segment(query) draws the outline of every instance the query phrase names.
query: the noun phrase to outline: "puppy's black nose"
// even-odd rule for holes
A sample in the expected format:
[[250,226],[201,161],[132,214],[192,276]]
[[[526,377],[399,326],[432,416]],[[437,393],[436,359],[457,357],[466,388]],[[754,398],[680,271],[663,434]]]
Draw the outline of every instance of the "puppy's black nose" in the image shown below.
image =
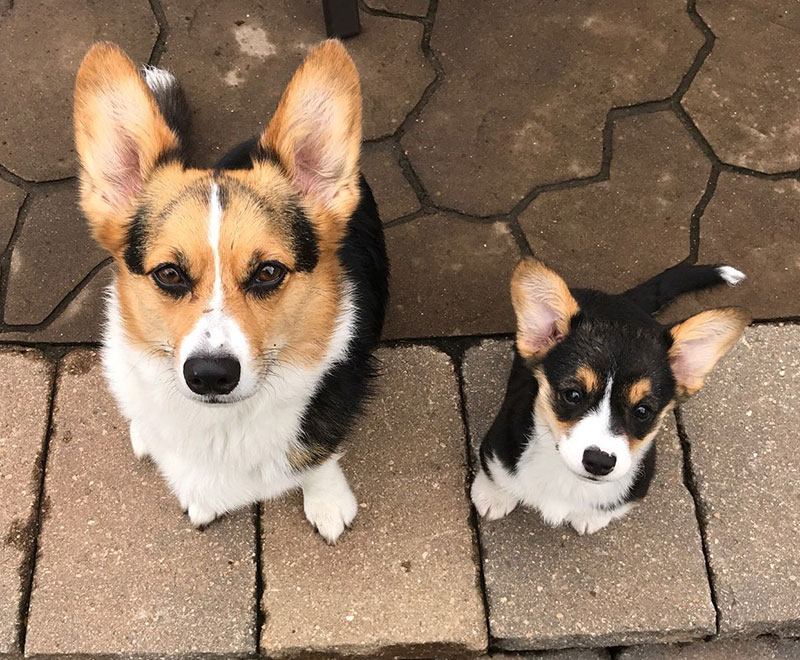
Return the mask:
[[194,393],[202,395],[210,394],[227,395],[235,388],[239,381],[241,368],[238,361],[229,357],[215,358],[199,357],[201,358],[191,358],[186,361],[183,368],[184,377],[188,386]]
[[603,476],[607,475],[613,470],[616,463],[616,456],[611,454],[606,453],[594,447],[590,447],[585,450],[582,459],[583,467],[591,474],[597,476]]

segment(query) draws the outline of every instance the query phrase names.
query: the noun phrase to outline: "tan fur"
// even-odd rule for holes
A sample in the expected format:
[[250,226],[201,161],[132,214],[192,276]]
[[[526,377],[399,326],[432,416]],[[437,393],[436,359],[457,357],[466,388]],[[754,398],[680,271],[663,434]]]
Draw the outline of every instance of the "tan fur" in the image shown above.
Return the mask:
[[[349,217],[356,207],[359,196],[358,165],[361,137],[361,100],[359,79],[354,63],[340,42],[330,39],[314,50],[296,72],[283,95],[273,118],[260,140],[262,146],[277,153],[286,170],[297,186],[306,193],[313,204],[330,212],[329,220],[334,221]],[[301,164],[310,157],[310,151],[314,152],[312,169],[304,168]]]
[[630,386],[627,392],[628,403],[633,406],[637,405],[643,398],[652,392],[652,383],[649,378],[641,378]]
[[535,407],[535,418],[544,420],[554,434],[559,439],[570,432],[577,422],[566,422],[559,420],[555,412],[552,407],[552,398],[553,394],[550,384],[541,368],[534,369],[534,375],[539,385],[539,392],[536,398]]
[[[156,354],[177,358],[176,350],[210,304],[215,274],[213,250],[208,242],[210,190],[215,181],[227,191],[221,224],[219,249],[225,311],[237,321],[258,364],[265,369],[273,359],[308,368],[322,361],[332,338],[341,305],[339,286],[342,272],[336,253],[345,226],[359,199],[358,162],[361,134],[361,101],[357,71],[340,42],[326,42],[312,52],[294,76],[260,142],[278,154],[283,168],[267,162],[246,170],[216,174],[209,170],[187,170],[175,163],[152,169],[161,154],[177,146],[177,139],[161,117],[152,96],[132,62],[114,46],[102,43],[90,50],[78,74],[75,105],[76,139],[81,160],[82,205],[98,241],[114,255],[119,271],[117,287],[124,329],[135,346]],[[295,272],[294,252],[286,218],[298,200],[319,238],[319,262],[312,272]],[[256,254],[260,260],[278,260],[290,270],[281,286],[264,299],[245,293],[242,287]],[[179,252],[195,285],[193,292],[178,300],[165,295],[154,284],[149,273],[161,263],[177,261]],[[127,228],[134,211],[141,208],[147,213],[145,275],[131,274],[124,261]],[[120,140],[136,145],[140,169],[122,191],[113,178]],[[296,176],[297,154],[311,147],[319,149],[326,168],[307,190]],[[299,465],[317,459],[313,455],[296,456]],[[323,122],[314,112],[323,104]],[[260,208],[254,197],[266,200]],[[312,145],[302,143],[312,134]]]
[[749,316],[740,308],[722,308],[702,312],[671,328],[670,332],[673,338],[673,344],[669,352],[673,373],[676,377],[678,394],[682,398],[686,398],[694,394],[703,386],[705,378],[720,359],[737,341],[750,321]]
[[[578,313],[579,307],[562,278],[538,260],[528,257],[520,261],[514,271],[511,283],[511,293],[512,303],[517,319],[517,347],[523,358],[530,360],[539,360],[569,332],[571,318]],[[548,314],[555,314],[555,333],[544,320]]]
[[598,376],[594,370],[583,364],[576,372],[576,378],[582,386],[585,392],[593,392],[597,390],[599,385],[599,381]]
[[[112,253],[116,253],[124,246],[124,226],[132,209],[131,205],[141,190],[143,183],[162,154],[178,146],[178,140],[161,116],[152,95],[131,60],[113,44],[101,43],[94,46],[83,60],[76,79],[74,110],[76,145],[81,167],[81,204],[97,241]],[[139,165],[130,171],[125,167],[131,164]],[[126,183],[122,186],[115,185],[121,178]]]

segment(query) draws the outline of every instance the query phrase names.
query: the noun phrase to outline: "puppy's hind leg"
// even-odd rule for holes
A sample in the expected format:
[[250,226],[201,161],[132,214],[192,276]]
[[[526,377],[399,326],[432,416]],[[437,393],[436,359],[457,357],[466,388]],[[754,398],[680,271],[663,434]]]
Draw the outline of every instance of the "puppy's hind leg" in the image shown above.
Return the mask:
[[301,480],[304,502],[304,511],[307,519],[329,544],[334,544],[345,528],[350,526],[356,515],[358,508],[356,499],[338,462],[339,456],[332,456],[321,465],[301,474]]

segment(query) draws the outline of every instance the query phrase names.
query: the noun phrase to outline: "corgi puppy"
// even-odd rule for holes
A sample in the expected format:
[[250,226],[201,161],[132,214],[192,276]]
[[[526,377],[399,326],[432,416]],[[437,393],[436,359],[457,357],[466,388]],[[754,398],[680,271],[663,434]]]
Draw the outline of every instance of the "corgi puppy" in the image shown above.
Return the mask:
[[519,263],[512,277],[511,298],[517,321],[515,355],[503,404],[479,449],[480,469],[471,487],[471,498],[480,515],[491,520],[503,517],[519,504],[537,509],[546,523],[555,526],[568,523],[580,534],[592,534],[628,512],[635,501],[645,497],[655,469],[656,449],[654,439],[665,416],[677,403],[698,391],[712,368],[740,337],[750,318],[736,307],[706,311],[670,327],[662,326],[650,316],[682,293],[724,283],[734,285],[744,279],[744,274],[730,267],[678,265],[618,296],[591,290],[570,290],[562,278],[536,259],[526,258]]
[[118,274],[109,292],[103,361],[110,386],[129,425],[134,455],[153,459],[195,527],[203,527],[224,513],[301,487],[306,518],[328,542],[333,543],[356,516],[357,502],[338,463],[340,445],[368,393],[374,370],[371,353],[381,334],[387,297],[388,265],[381,223],[372,193],[360,173],[361,105],[359,79],[352,60],[339,41],[326,41],[310,53],[293,77],[264,133],[236,148],[211,170],[191,169],[184,158],[187,106],[179,84],[167,71],[146,67],[140,71],[118,47],[105,43],[92,47],[78,71],[75,92],[75,132],[80,165],[81,205],[97,241],[113,255]]

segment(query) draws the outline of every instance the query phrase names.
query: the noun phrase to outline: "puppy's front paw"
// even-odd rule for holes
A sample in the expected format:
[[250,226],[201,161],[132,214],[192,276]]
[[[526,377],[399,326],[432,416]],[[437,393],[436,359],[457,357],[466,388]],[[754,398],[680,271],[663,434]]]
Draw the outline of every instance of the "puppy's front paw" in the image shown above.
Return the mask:
[[518,504],[517,498],[503,490],[494,483],[483,470],[480,470],[473,482],[471,489],[471,499],[481,517],[491,520],[496,520],[505,516],[513,510]]
[[568,519],[571,525],[579,535],[588,535],[593,534],[607,526],[613,518],[612,513],[599,511],[591,513],[573,515]]
[[131,446],[135,457],[140,460],[144,459],[148,457],[148,452],[145,445],[140,427],[133,419],[130,423],[129,431]]
[[334,544],[345,528],[351,525],[358,510],[358,505],[354,495],[348,487],[346,490],[337,492],[328,498],[309,496],[304,496],[304,510],[306,518],[329,544]]
[[187,513],[191,523],[195,527],[199,529],[203,528],[215,520],[217,515],[214,511],[205,508],[197,504],[192,503],[188,505]]

